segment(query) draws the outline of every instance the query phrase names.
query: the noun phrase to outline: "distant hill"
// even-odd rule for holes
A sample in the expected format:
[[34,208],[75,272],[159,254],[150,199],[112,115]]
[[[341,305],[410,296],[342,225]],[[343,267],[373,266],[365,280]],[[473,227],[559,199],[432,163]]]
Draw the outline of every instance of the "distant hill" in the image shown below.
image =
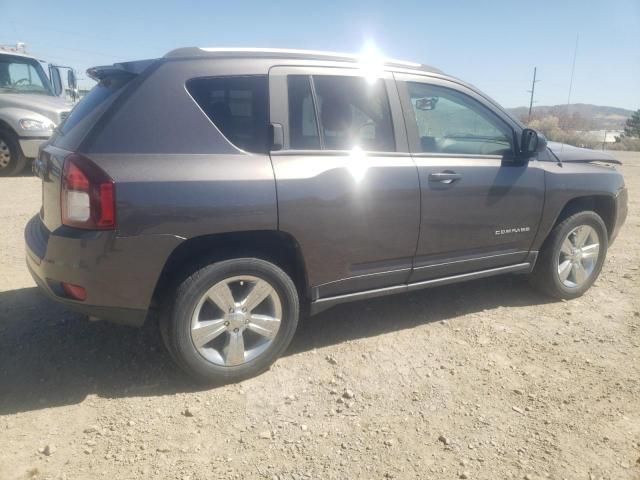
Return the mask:
[[[594,130],[622,130],[626,121],[634,111],[621,108],[588,104],[570,104],[572,105],[534,106],[533,111],[533,115],[537,118],[548,116],[557,116],[557,117],[577,115],[583,118],[589,125],[589,129]],[[526,120],[528,116],[528,107],[522,107],[510,108],[506,109],[520,119]]]

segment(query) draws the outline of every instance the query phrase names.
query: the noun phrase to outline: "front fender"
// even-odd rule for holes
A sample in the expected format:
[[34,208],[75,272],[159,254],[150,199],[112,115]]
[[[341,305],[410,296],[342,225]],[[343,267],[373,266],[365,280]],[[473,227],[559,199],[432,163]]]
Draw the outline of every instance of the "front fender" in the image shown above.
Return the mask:
[[532,245],[532,250],[539,250],[547,237],[567,207],[572,205],[595,210],[607,204],[612,210],[608,218],[604,218],[611,236],[618,228],[619,195],[624,189],[624,178],[615,168],[584,163],[565,163],[559,164],[545,161],[545,200],[542,218],[536,236]]

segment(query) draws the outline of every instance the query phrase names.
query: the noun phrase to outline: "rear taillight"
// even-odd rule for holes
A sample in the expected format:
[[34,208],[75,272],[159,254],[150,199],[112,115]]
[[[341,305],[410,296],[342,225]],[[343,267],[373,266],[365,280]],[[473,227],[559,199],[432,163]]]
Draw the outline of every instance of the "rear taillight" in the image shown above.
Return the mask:
[[62,224],[78,228],[108,230],[115,229],[115,186],[113,181],[109,176],[90,160],[78,154],[71,154],[65,158],[63,170],[61,196]]

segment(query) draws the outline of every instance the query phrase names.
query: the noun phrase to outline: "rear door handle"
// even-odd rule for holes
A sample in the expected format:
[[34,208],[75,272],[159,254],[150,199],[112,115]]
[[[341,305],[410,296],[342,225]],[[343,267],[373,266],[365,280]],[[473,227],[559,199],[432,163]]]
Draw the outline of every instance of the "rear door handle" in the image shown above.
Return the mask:
[[450,184],[457,180],[460,180],[462,177],[462,175],[454,172],[448,171],[444,171],[446,172],[434,173],[429,174],[428,178],[430,182],[437,182],[446,184]]

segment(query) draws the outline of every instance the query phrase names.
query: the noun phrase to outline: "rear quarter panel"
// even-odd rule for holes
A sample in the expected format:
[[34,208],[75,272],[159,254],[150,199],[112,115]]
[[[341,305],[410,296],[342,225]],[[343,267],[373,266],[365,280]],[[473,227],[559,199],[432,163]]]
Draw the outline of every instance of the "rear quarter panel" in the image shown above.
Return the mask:
[[166,234],[187,238],[224,232],[255,230],[275,230],[277,226],[277,212],[275,183],[270,161],[268,156],[237,153],[229,155],[131,154],[107,155],[95,154],[90,157],[109,173],[116,182],[118,236]]
[[[92,243],[84,255],[87,272],[78,271],[82,281],[99,277],[110,297],[91,298],[96,304],[146,309],[149,305],[161,271],[173,251],[185,239],[222,232],[277,229],[277,209],[275,181],[269,156],[243,152],[229,143],[188,94],[184,84],[190,78],[237,73],[266,75],[267,67],[258,62],[251,65],[238,66],[227,61],[198,61],[171,61],[160,64],[115,100],[93,126],[75,150],[93,161],[115,181],[117,231],[99,234],[106,240],[102,244]],[[59,183],[60,160],[56,165],[58,172],[55,179]],[[51,216],[59,219],[59,207]]]
[[229,142],[203,112],[187,91],[185,85],[188,80],[199,77],[241,75],[267,75],[269,63],[265,61],[228,59],[162,61],[135,90],[120,97],[114,106],[98,123],[82,144],[81,151],[105,170],[116,182],[118,236],[169,234],[187,238],[214,233],[253,230],[277,229],[276,187],[269,155],[244,153]]

